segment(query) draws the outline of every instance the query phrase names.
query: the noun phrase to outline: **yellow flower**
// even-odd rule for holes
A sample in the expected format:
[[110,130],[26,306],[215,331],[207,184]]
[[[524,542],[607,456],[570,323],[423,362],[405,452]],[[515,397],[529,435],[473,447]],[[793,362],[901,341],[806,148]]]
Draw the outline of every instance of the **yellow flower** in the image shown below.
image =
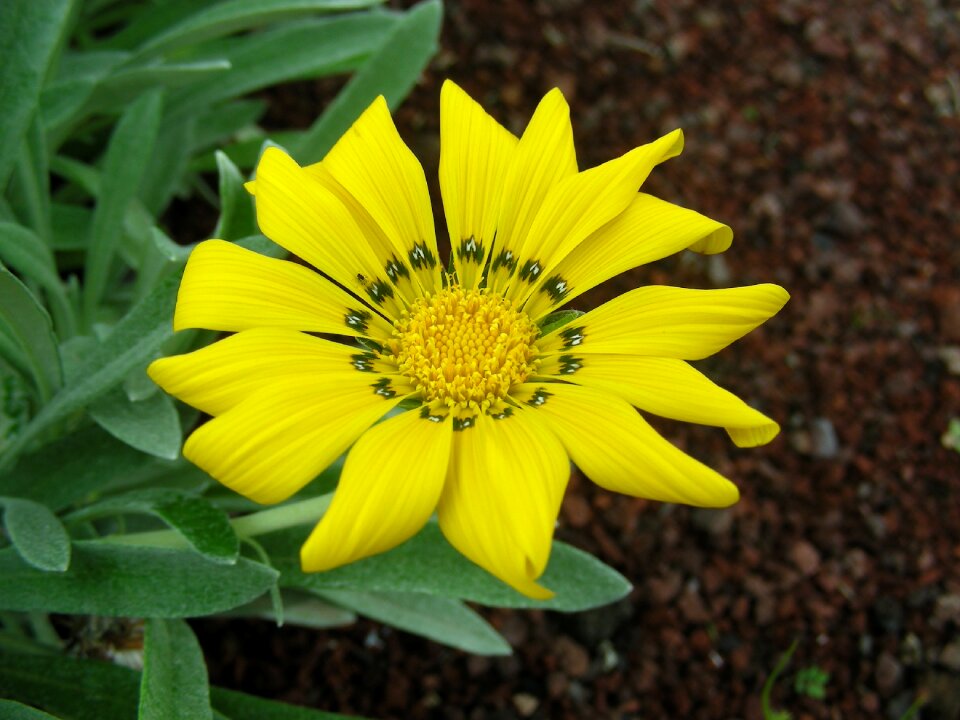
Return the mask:
[[237,333],[195,352],[154,362],[150,376],[167,391],[214,417],[188,437],[183,454],[224,484],[259,503],[283,502],[349,449],[332,505],[302,547],[301,564],[306,572],[327,570],[392,548],[417,533],[435,511],[444,536],[465,556],[529,597],[546,598],[552,594],[536,582],[547,564],[555,524],[572,462],[601,487],[636,496],[702,506],[727,506],[739,499],[735,485],[664,440],[635,410],[725,428],[740,447],[766,443],[778,433],[778,425],[705,377],[685,361],[708,357],[764,322],[783,306],[789,295],[775,284],[709,291],[657,286],[634,289],[558,328],[541,332],[545,317],[590,288],[623,271],[685,249],[711,254],[728,248],[733,234],[726,225],[637,191],[654,166],[680,153],[684,139],[678,130],[595,168],[578,172],[567,105],[558,89],[543,97],[521,139],[508,132],[451,81],[442,87],[440,185],[451,244],[451,272],[443,271],[423,169],[396,131],[383,97],[373,103],[321,163],[302,168],[278,148],[265,150],[251,186],[262,233],[318,270],[260,255],[216,239],[196,247],[183,274],[174,328],[203,328]]

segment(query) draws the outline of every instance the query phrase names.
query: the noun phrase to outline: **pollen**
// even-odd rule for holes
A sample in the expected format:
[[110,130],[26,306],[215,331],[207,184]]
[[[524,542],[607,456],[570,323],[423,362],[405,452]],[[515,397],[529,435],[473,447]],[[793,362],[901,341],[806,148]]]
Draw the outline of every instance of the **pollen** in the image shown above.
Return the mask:
[[454,286],[420,299],[396,322],[393,338],[387,343],[399,367],[428,402],[441,402],[450,407],[487,409],[491,404],[507,395],[513,385],[524,382],[534,369],[537,351],[534,342],[538,335],[538,329],[524,312],[516,310],[511,301],[483,290],[467,290]]

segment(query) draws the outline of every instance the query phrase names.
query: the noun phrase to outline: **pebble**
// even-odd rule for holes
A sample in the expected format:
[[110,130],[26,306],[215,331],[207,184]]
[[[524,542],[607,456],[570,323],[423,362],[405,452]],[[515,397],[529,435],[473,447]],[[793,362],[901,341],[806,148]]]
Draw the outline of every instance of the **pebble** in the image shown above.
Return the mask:
[[569,677],[578,678],[585,676],[589,670],[590,658],[586,650],[572,639],[562,634],[555,642],[553,650],[558,659],[559,665]]
[[530,717],[535,713],[540,704],[538,699],[533,695],[526,693],[518,693],[513,696],[512,700],[514,705],[521,717]]
[[960,640],[955,640],[944,647],[940,653],[938,660],[940,664],[954,671],[960,672]]
[[877,689],[881,696],[888,697],[892,695],[898,687],[902,679],[903,673],[903,668],[900,662],[889,652],[884,652],[877,658],[875,672],[875,678]]
[[836,432],[833,424],[828,418],[822,417],[818,417],[812,421],[810,430],[811,440],[811,454],[815,457],[821,459],[830,459],[834,458],[838,455],[840,447]]
[[811,576],[817,573],[820,567],[821,559],[819,551],[810,543],[804,540],[800,540],[793,545],[790,551],[790,557],[795,566],[806,576]]

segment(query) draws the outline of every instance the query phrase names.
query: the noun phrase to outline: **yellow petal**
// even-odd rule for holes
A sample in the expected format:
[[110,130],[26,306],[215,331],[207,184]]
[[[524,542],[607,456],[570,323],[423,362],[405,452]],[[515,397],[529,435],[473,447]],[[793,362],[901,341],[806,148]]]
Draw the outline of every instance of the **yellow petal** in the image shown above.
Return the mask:
[[575,464],[592,480],[604,488],[629,495],[661,501],[708,507],[724,507],[735,503],[739,496],[737,488],[716,472],[682,452],[657,433],[627,402],[600,390],[561,383],[520,386],[511,396],[534,407],[560,439]]
[[211,240],[198,244],[189,257],[180,286],[174,320],[174,329],[199,328],[227,331],[237,331],[258,327],[274,327],[385,339],[392,335],[392,325],[359,301],[311,270],[291,262],[266,257],[221,240]]
[[403,257],[409,262],[424,288],[429,291],[440,287],[441,271],[437,249],[432,210],[425,177],[420,163],[404,143],[396,129],[384,98],[380,96],[366,110],[323,160],[323,165],[336,179],[370,214]]
[[568,106],[559,89],[552,89],[540,102],[517,146],[514,158],[505,176],[497,236],[490,271],[489,285],[494,292],[502,290],[516,270],[520,249],[547,194],[558,182],[577,173],[577,166]]
[[278,148],[270,147],[264,151],[257,168],[257,187],[256,202],[257,220],[262,232],[287,250],[305,260],[395,319],[403,311],[403,305],[397,302],[392,284],[363,232],[346,206],[334,193],[297,165],[295,161]]
[[505,176],[517,144],[517,139],[488,114],[456,84],[447,79],[442,87],[440,119],[441,147],[439,180],[451,243],[453,263],[461,286],[471,289],[477,287],[496,234]]
[[305,573],[328,570],[353,561],[389,550],[410,538],[422,528],[436,508],[447,472],[452,434],[450,417],[444,419],[414,410],[386,420],[365,432],[349,452],[330,508],[301,549],[301,564]]
[[389,369],[370,352],[295,331],[281,328],[259,328],[240,332],[191,353],[159,359],[152,363],[148,369],[149,376],[167,392],[208,414],[217,415],[224,413],[267,384],[279,380],[295,383],[317,377],[363,373],[385,372]]
[[725,251],[732,242],[732,232],[729,227],[697,213],[640,192],[621,214],[594,232],[551,270],[544,273],[539,286],[523,308],[532,318],[539,318],[598,284],[622,272],[687,249],[710,254]]
[[454,444],[449,474],[438,509],[440,527],[450,543],[468,558],[525,595],[539,599],[552,598],[552,593],[535,582],[547,565],[555,522],[570,471],[566,453],[556,437],[529,412],[517,410],[508,417],[497,419],[485,414],[477,415],[475,423],[454,433]]
[[[761,445],[773,439],[779,431],[777,423],[749,406],[733,394],[715,384],[704,375],[682,360],[624,355],[591,354],[582,355],[582,363],[571,373],[562,374],[564,380],[598,389],[620,397],[642,410],[658,415],[678,420],[726,428],[737,445],[743,447]],[[548,375],[559,372],[561,366],[556,356],[543,361],[540,370],[541,374]]]
[[653,142],[637,148],[616,159],[564,179],[548,192],[519,251],[517,272],[506,295],[521,303],[544,274],[550,273],[555,265],[594,232],[621,214],[637,196],[637,191],[654,166],[680,153],[683,146],[683,135],[678,129]]
[[401,401],[406,394],[389,379],[357,373],[355,378],[339,375],[313,378],[309,383],[300,378],[278,380],[256,392],[228,411],[204,424],[186,440],[183,455],[226,486],[259,503],[270,504],[284,500],[308,483],[345,451],[364,431]]
[[790,296],[783,288],[771,283],[730,289],[699,290],[660,286],[643,287],[627,292],[544,337],[536,344],[542,352],[578,356],[584,353],[632,354],[695,360],[712,355],[757,327],[781,309]]

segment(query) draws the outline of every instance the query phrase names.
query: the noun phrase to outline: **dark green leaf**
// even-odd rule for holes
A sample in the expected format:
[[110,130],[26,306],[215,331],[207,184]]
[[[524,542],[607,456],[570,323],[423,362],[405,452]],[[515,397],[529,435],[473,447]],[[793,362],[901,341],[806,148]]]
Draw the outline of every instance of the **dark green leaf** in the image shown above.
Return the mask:
[[75,541],[70,569],[63,573],[49,573],[30,568],[11,548],[0,550],[0,575],[5,579],[0,589],[0,609],[21,611],[36,610],[65,613],[109,616],[160,617],[169,618],[208,615],[247,603],[267,591],[275,584],[277,573],[261,564],[241,558],[236,565],[229,566],[210,562],[192,551],[128,546],[99,541]]
[[127,58],[129,53],[106,51],[68,52],[64,52],[60,60],[56,77],[43,88],[40,98],[40,109],[44,124],[52,140],[53,147],[58,147],[62,138],[69,132],[70,126],[78,121],[85,113],[88,101],[98,83]]
[[226,514],[205,499],[184,491],[169,489],[152,488],[110,497],[73,513],[67,520],[71,522],[125,513],[145,513],[157,517],[179,533],[192,547],[212,561],[223,564],[235,564],[238,558],[239,542]]
[[105,77],[98,85],[89,104],[99,112],[115,110],[132,101],[149,89],[156,87],[174,87],[183,86],[203,79],[222,75],[230,70],[230,63],[222,58],[192,62],[172,63],[154,63],[123,68]]
[[9,472],[0,474],[0,495],[27,498],[42,502],[54,510],[61,510],[92,494],[137,482],[142,477],[157,473],[174,463],[165,463],[137,451],[114,438],[97,426],[90,426],[62,438],[44,447],[39,451],[21,458],[18,464]]
[[189,87],[170,91],[168,120],[172,122],[205,110],[210,105],[278,83],[350,69],[381,44],[386,33],[394,24],[395,18],[387,13],[349,15],[325,20],[306,21],[238,39],[231,44],[231,49],[222,53],[234,69],[227,76],[193,83]]
[[70,538],[59,519],[43,504],[19,498],[0,497],[0,505],[4,508],[3,519],[9,539],[21,557],[30,565],[43,571],[60,572],[66,571],[70,565],[71,549]]
[[171,277],[164,281],[146,298],[135,306],[114,328],[108,337],[91,352],[76,381],[63,388],[38,414],[19,437],[8,452],[12,454],[21,450],[30,442],[71,413],[82,408],[122,381],[129,371],[156,355],[163,342],[172,336],[172,319],[180,277]]
[[129,203],[136,195],[152,155],[154,144],[160,124],[161,98],[159,91],[152,91],[143,95],[124,112],[112,134],[105,156],[97,203],[93,216],[85,264],[84,307],[88,323],[95,321],[95,311],[105,291],[110,270],[123,228],[123,220]]
[[25,362],[25,368],[35,385],[41,399],[49,399],[60,386],[62,374],[56,340],[49,315],[23,283],[5,268],[0,265],[0,332],[21,352],[21,357],[7,358],[12,363]]
[[[0,651],[0,694],[75,720],[123,720],[137,716],[140,674],[126,668],[104,662],[59,656],[37,656]],[[234,720],[360,720],[356,718],[297,707],[211,686],[210,691],[213,708]]]
[[306,529],[296,528],[262,536],[260,541],[281,573],[281,585],[321,592],[331,589],[347,589],[384,592],[412,592],[458,598],[491,606],[512,607],[537,607],[565,611],[581,611],[614,602],[627,594],[632,588],[625,578],[590,555],[557,541],[553,545],[550,563],[540,582],[557,594],[549,601],[535,601],[518,593],[463,557],[446,542],[435,522],[430,522],[417,536],[391,551],[328,572],[304,574],[299,570],[299,548],[306,538]]
[[11,700],[0,699],[0,716],[6,720],[58,720],[55,716]]
[[68,333],[72,332],[74,323],[73,310],[66,296],[63,285],[60,279],[51,250],[37,234],[18,224],[0,221],[0,260],[24,277],[36,282],[47,294],[59,329]]
[[253,199],[244,187],[244,178],[237,167],[224,153],[217,151],[215,155],[218,169],[220,203],[220,217],[217,225],[213,232],[213,237],[228,240],[234,240],[246,237],[256,233],[257,227],[254,215]]
[[171,28],[150,38],[141,48],[140,53],[154,53],[196,43],[230,34],[240,30],[285,20],[300,20],[319,13],[361,9],[380,4],[384,0],[227,0],[204,10],[193,13]]
[[68,0],[48,0],[44,2],[0,2],[0,46],[3,50],[3,68],[0,76],[0,188],[5,187],[21,146],[23,137],[27,130],[38,106],[41,87],[48,68],[70,21],[72,3]]
[[442,3],[438,0],[426,0],[408,11],[369,60],[361,67],[300,142],[290,150],[303,163],[319,161],[377,96],[383,94],[391,108],[396,108],[412,88],[436,50],[442,14]]
[[111,434],[129,445],[145,453],[170,460],[176,459],[179,455],[182,434],[178,414],[171,398],[164,393],[155,393],[140,401],[132,402],[119,384],[90,406],[89,413],[96,422]]
[[468,652],[483,655],[510,655],[511,647],[482,617],[458,600],[416,593],[382,592],[368,592],[348,590],[326,590],[318,594],[336,604],[351,609],[362,615],[392,626]]
[[138,720],[199,720],[212,717],[206,667],[200,646],[190,627],[182,620],[147,619],[145,626],[144,649],[144,664],[140,687]]

